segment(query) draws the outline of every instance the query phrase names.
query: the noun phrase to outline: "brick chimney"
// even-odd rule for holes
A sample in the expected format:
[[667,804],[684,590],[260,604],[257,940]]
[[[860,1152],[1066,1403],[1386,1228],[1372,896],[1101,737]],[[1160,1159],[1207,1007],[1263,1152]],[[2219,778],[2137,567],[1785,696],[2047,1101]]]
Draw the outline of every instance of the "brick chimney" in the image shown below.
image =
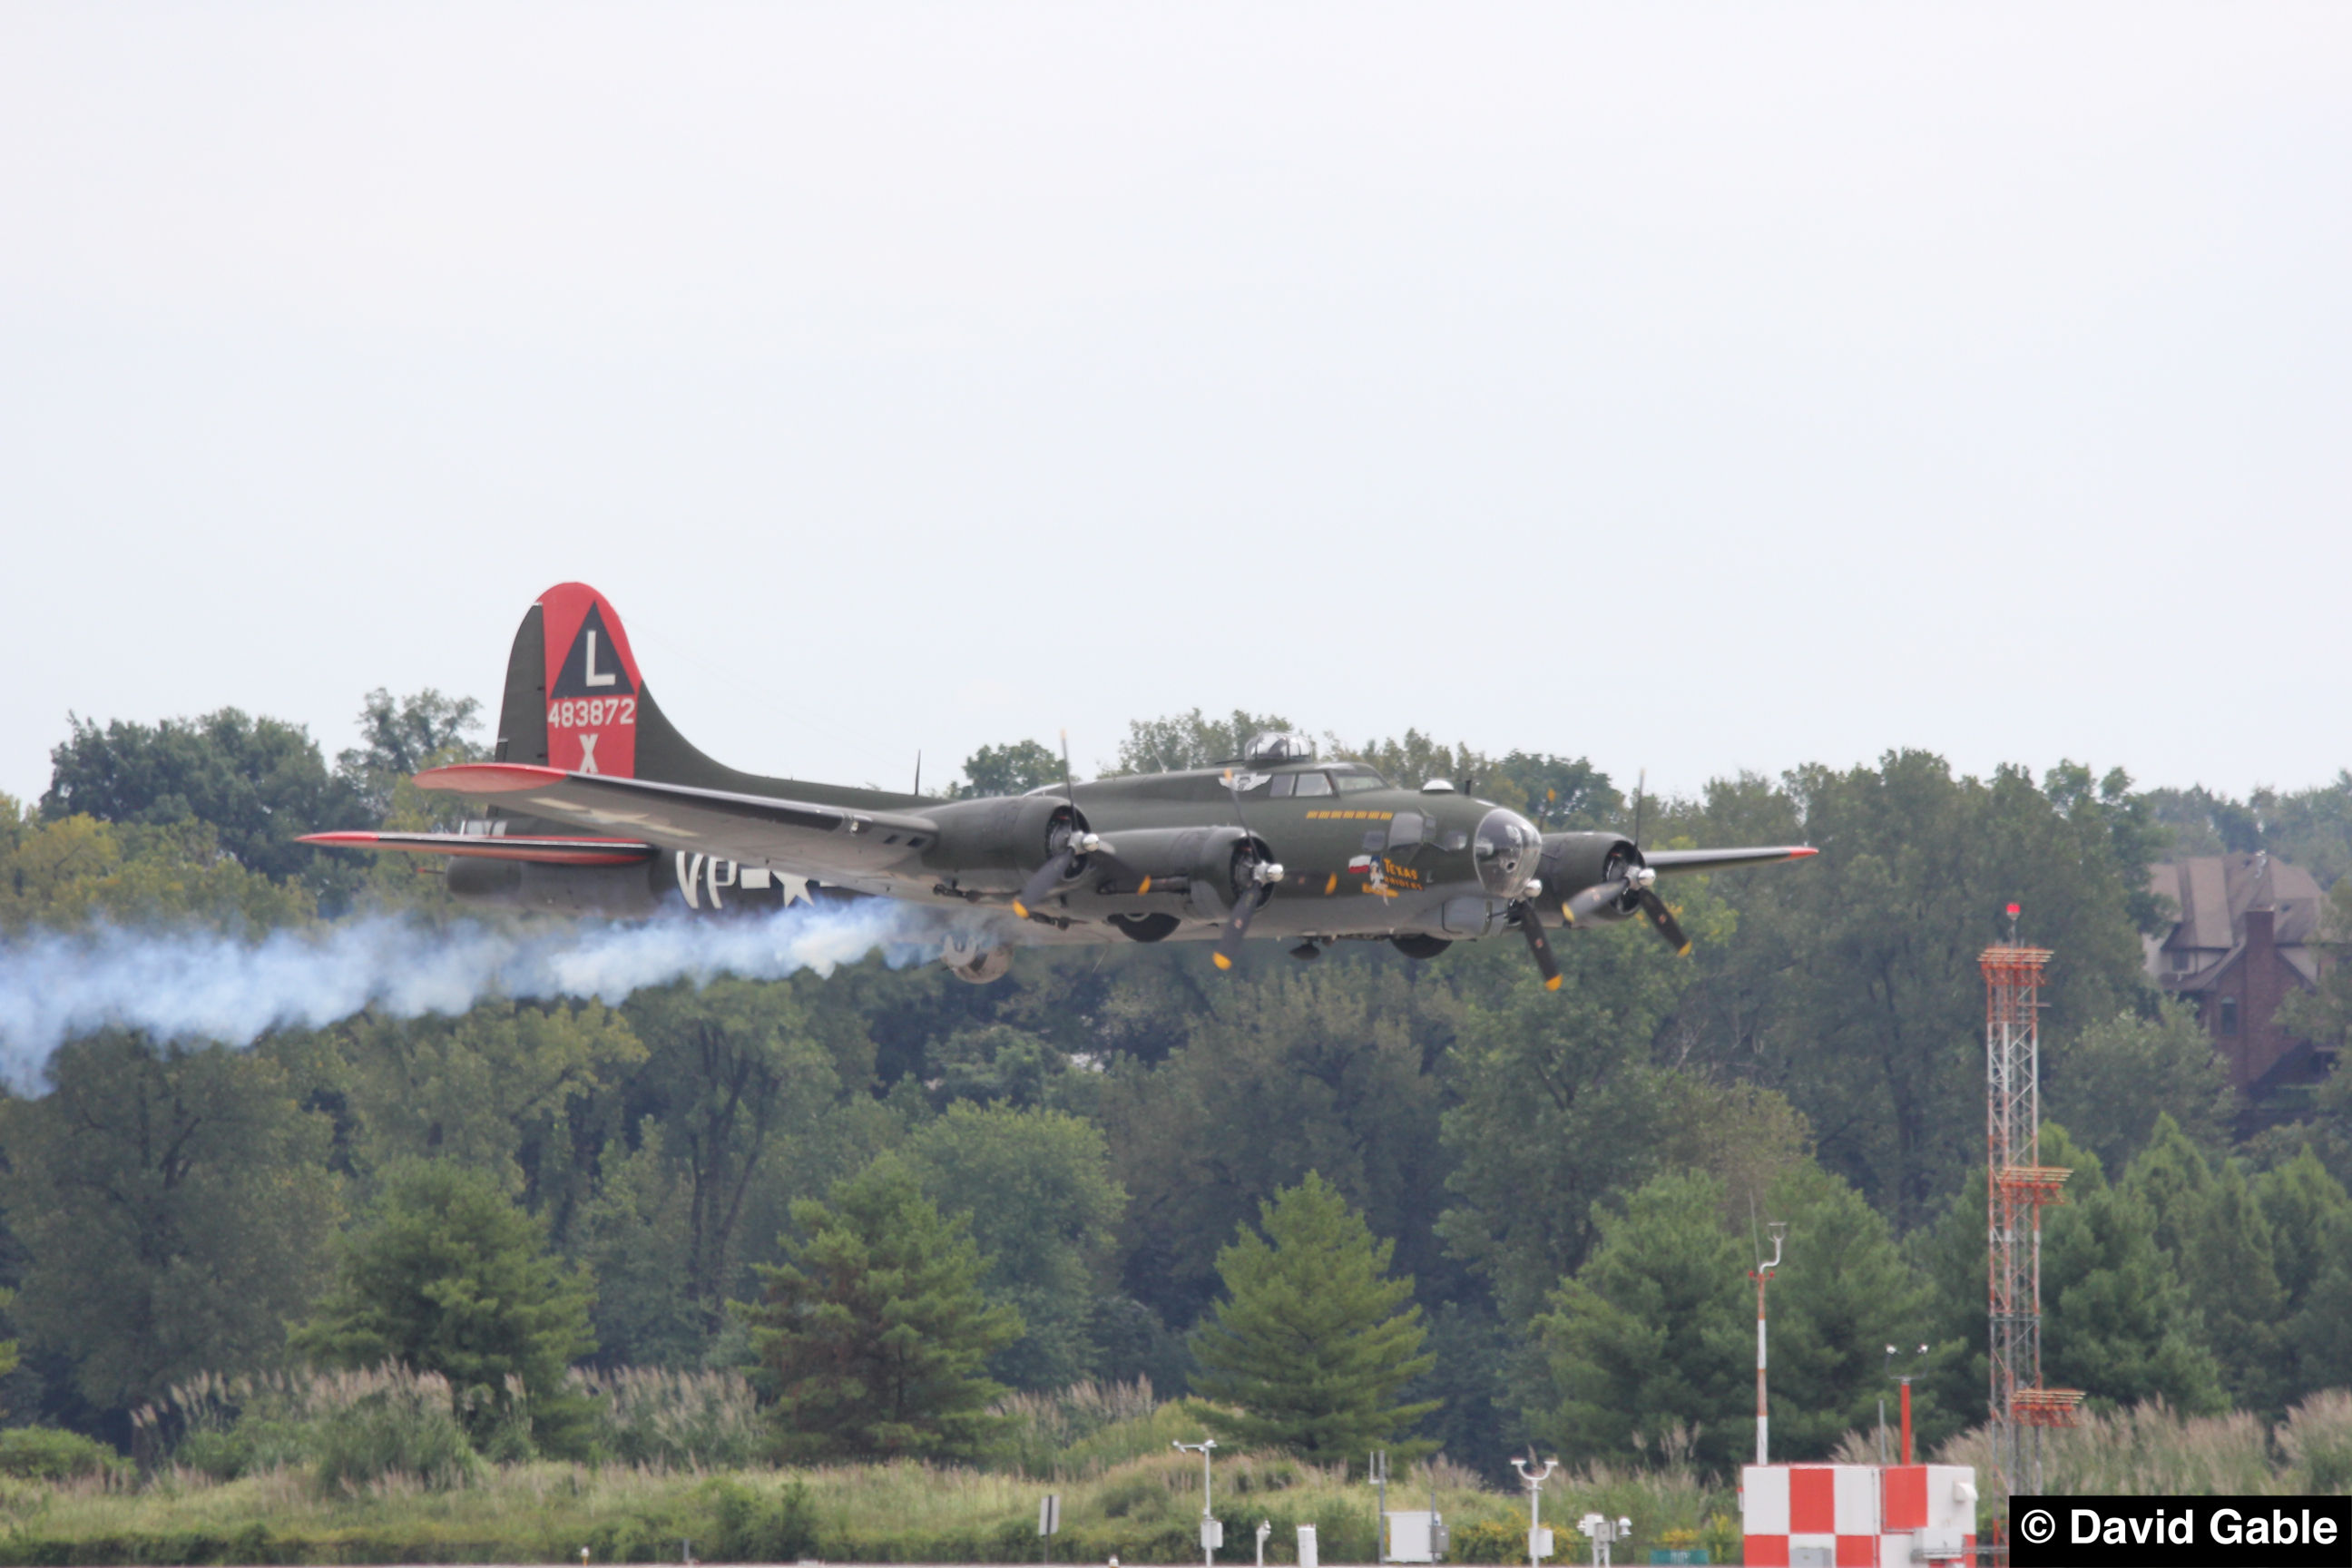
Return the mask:
[[2249,1083],[2268,1070],[2284,1054],[2287,1045],[2275,1016],[2287,993],[2285,965],[2274,948],[2276,911],[2267,905],[2248,908],[2243,916],[2243,957],[2242,972],[2244,1000],[2239,1058],[2243,1072],[2243,1081]]

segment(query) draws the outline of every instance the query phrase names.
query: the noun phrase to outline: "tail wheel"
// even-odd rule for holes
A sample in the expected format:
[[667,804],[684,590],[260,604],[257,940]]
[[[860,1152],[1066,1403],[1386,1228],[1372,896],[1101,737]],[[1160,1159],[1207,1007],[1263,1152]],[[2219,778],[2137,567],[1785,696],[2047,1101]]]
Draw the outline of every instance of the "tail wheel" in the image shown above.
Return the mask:
[[1003,978],[1011,967],[1012,952],[1009,948],[997,947],[985,950],[967,963],[948,964],[950,972],[959,980],[974,984],[990,984]]

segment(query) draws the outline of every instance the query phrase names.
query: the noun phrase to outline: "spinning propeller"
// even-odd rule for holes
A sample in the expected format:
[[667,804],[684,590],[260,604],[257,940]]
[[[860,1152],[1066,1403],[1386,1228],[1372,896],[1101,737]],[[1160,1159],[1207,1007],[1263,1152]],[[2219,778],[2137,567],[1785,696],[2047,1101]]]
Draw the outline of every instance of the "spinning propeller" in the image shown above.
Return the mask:
[[1027,880],[1012,903],[1015,914],[1025,921],[1031,916],[1031,906],[1039,903],[1056,885],[1076,876],[1089,856],[1099,853],[1109,858],[1114,851],[1101,836],[1086,829],[1076,805],[1066,731],[1061,731],[1066,794],[1068,799],[1067,818],[1055,825],[1065,831],[1059,846],[1044,865]]
[[1613,905],[1621,913],[1629,915],[1638,909],[1678,956],[1689,954],[1692,946],[1666,903],[1654,889],[1658,872],[1643,862],[1639,847],[1644,800],[1645,769],[1637,782],[1632,856],[1625,861],[1612,860],[1602,881],[1578,892],[1562,904],[1563,918],[1571,925]]
[[1025,920],[1030,917],[1032,906],[1040,902],[1059,884],[1076,876],[1090,856],[1100,854],[1108,858],[1112,847],[1099,835],[1082,828],[1074,812],[1067,823],[1056,825],[1066,829],[1059,848],[1025,883],[1012,903],[1016,915]]
[[1267,889],[1283,879],[1285,868],[1247,828],[1238,781],[1230,768],[1224,775],[1244,837],[1234,847],[1233,864],[1234,906],[1213,953],[1213,961],[1219,971],[1230,970],[1257,908],[1267,898]]
[[1692,947],[1666,903],[1654,890],[1656,870],[1634,861],[1612,869],[1617,874],[1574,895],[1562,905],[1563,916],[1572,925],[1580,918],[1589,918],[1612,905],[1627,915],[1638,909],[1678,955],[1687,954]]
[[1547,990],[1559,990],[1562,984],[1561,971],[1550,947],[1534,901],[1543,889],[1539,880],[1530,883],[1526,897],[1510,904],[1509,914],[1525,936]]

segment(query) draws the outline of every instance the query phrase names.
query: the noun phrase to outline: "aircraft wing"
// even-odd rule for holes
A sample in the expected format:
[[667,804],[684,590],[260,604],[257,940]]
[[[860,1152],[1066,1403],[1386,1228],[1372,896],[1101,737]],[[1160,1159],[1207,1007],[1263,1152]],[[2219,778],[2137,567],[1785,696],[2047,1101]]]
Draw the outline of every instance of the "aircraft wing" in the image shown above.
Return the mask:
[[812,804],[614,775],[572,773],[531,764],[460,763],[415,774],[417,785],[604,834],[623,834],[649,845],[811,875],[849,878],[889,871],[914,859],[939,834],[938,825],[924,816]]
[[606,866],[644,863],[657,852],[652,844],[614,838],[409,832],[337,831],[301,836],[299,842],[329,847],[561,865]]
[[1661,874],[1702,872],[1734,867],[1779,862],[1815,856],[1819,851],[1809,846],[1717,849],[1660,850],[1644,851],[1641,861]]

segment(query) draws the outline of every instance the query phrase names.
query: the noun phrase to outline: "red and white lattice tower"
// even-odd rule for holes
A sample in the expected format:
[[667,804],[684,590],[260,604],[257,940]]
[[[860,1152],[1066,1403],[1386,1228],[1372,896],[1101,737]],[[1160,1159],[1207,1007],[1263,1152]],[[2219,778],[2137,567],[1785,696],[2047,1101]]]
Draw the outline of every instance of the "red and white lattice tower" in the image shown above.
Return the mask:
[[2072,1425],[2081,1392],[2044,1388],[2042,1383],[2040,1282],[2041,1209],[2060,1202],[2068,1170],[2041,1163],[2038,1135],[2039,993],[2050,951],[2008,944],[1987,949],[1979,958],[1987,989],[1987,1028],[1990,1371],[1990,1408],[1995,1475],[1989,1479],[2003,1496],[2041,1490],[2039,1428]]

